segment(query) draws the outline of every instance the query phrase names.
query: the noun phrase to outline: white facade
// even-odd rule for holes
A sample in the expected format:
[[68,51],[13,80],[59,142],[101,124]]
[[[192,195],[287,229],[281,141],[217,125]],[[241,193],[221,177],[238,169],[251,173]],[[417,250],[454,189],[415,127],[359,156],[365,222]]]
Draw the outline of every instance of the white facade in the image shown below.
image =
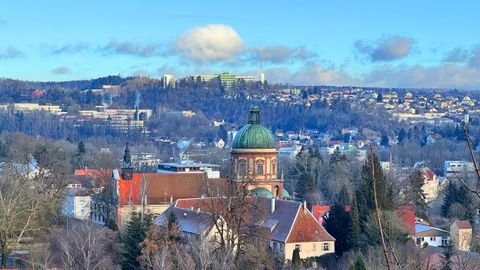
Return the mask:
[[91,196],[86,194],[78,195],[74,194],[80,189],[75,188],[69,189],[62,208],[62,213],[66,216],[83,220],[86,220],[90,218],[91,206]]
[[169,87],[173,87],[174,89],[175,85],[175,77],[173,75],[165,74],[163,76],[163,87],[165,88]]
[[417,223],[415,226],[415,234],[414,238],[416,245],[422,247],[426,245],[436,247],[446,246],[450,240],[450,235],[448,231],[444,230],[438,228],[423,224]]
[[475,175],[475,170],[474,165],[472,162],[462,161],[445,161],[444,164],[444,176],[448,178],[455,177],[455,173],[456,174],[460,177],[474,177]]

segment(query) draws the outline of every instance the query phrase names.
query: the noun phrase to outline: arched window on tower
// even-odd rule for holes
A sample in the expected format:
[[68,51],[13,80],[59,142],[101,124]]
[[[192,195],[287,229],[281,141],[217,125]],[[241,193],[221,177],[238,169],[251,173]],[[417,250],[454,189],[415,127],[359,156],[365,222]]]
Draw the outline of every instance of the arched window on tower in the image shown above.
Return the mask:
[[238,163],[238,172],[239,176],[243,176],[242,177],[246,175],[247,168],[246,161],[244,160],[240,160]]
[[256,175],[263,175],[264,173],[264,166],[263,161],[257,161],[256,166]]
[[279,197],[279,186],[275,186],[274,189],[274,196],[275,198]]
[[277,174],[276,169],[276,160],[273,160],[271,163],[271,173],[272,175],[276,175]]

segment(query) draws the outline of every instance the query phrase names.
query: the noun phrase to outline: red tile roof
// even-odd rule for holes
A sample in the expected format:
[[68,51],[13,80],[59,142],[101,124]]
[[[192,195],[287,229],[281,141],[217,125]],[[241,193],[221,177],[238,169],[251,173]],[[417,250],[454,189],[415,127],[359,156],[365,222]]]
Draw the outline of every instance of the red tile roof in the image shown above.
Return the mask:
[[415,217],[414,206],[407,205],[403,206],[400,206],[394,211],[401,222],[401,224],[407,233],[412,236],[415,235]]
[[189,198],[195,198],[209,195],[218,196],[224,195],[227,187],[227,179],[208,179],[205,174],[199,173],[133,173],[132,180],[124,180],[120,174],[120,178],[117,182],[119,196],[118,200],[120,205],[125,205],[132,204],[137,205],[141,203],[141,197],[140,193],[143,183],[148,186],[146,193],[148,204],[157,204],[168,203],[171,199],[174,201],[178,199]]
[[314,216],[318,222],[322,222],[323,218],[323,215],[329,211],[330,210],[330,206],[328,205],[313,205],[312,208],[312,212]]
[[331,241],[335,240],[320,224],[311,214],[308,210],[305,210],[302,205],[299,210],[296,218],[286,243],[310,242]]
[[90,169],[84,168],[86,169],[76,169],[74,173],[74,177],[75,175],[78,179],[81,177],[89,177],[96,181],[99,187],[103,187],[105,184],[105,180],[111,178],[112,176],[112,169]]

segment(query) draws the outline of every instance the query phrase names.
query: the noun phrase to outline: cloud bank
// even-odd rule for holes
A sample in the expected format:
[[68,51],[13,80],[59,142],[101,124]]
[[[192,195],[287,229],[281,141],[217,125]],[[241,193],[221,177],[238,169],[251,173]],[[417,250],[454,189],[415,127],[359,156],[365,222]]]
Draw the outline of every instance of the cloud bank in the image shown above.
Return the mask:
[[404,58],[411,53],[414,42],[413,38],[397,35],[392,36],[385,36],[379,39],[374,42],[370,42],[361,40],[357,40],[354,45],[358,52],[365,55],[369,57],[371,61],[375,62],[382,61],[392,61]]

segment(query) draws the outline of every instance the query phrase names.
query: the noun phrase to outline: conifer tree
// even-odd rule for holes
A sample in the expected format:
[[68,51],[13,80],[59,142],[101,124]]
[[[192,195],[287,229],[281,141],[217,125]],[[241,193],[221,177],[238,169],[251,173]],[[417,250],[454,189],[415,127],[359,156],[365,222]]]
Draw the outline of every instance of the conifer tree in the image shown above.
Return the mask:
[[339,256],[350,249],[349,242],[349,232],[351,220],[349,214],[345,210],[343,205],[337,203],[331,207],[328,217],[326,221],[326,230],[336,239],[335,244],[335,253]]
[[344,184],[343,184],[338,196],[338,203],[343,206],[349,205],[351,201],[350,200],[350,194],[349,194],[347,186]]
[[411,174],[408,179],[409,183],[409,187],[407,191],[407,197],[409,197],[409,201],[415,206],[415,214],[423,219],[427,219],[427,210],[428,206],[426,202],[426,197],[424,192],[422,188],[424,184],[424,179],[422,171],[418,170]]
[[294,268],[295,269],[301,269],[301,266],[300,251],[298,248],[295,248],[293,251],[292,260],[292,264]]
[[[362,170],[361,182],[357,190],[356,195],[358,207],[360,209],[363,211],[373,212],[375,208],[373,193],[372,163],[372,159],[373,161],[374,173],[376,181],[376,186],[378,202],[380,208],[384,210],[389,210],[393,209],[393,201],[391,195],[391,188],[388,186],[386,178],[381,167],[380,163],[376,154],[372,152],[366,160]],[[367,214],[361,216],[363,221],[369,215]]]
[[132,270],[135,269],[139,269],[140,267],[139,261],[137,259],[141,254],[141,248],[140,244],[145,240],[146,233],[150,228],[152,224],[152,215],[148,214],[144,216],[144,220],[142,222],[141,214],[138,212],[132,212],[130,220],[127,222],[125,230],[121,237],[121,241],[123,246],[123,252],[122,269]]
[[356,197],[354,196],[351,204],[350,219],[351,219],[349,231],[349,236],[348,238],[350,242],[349,246],[354,249],[356,249],[359,247],[360,231],[360,224],[358,207]]

